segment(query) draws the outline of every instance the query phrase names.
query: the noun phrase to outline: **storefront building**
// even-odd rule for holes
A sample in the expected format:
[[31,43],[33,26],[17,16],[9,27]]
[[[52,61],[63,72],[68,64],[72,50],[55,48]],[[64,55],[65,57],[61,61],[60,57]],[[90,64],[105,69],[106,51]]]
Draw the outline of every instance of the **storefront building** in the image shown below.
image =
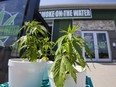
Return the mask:
[[[76,31],[75,34],[80,36],[84,38],[87,42],[89,47],[92,51],[94,55],[92,57],[94,62],[108,62],[115,61],[116,59],[116,3],[95,3],[93,4],[71,4],[47,5],[41,5],[40,8],[40,13],[42,16],[46,21],[49,24],[51,33],[51,39],[54,41],[56,41],[59,36],[61,36],[60,32],[58,31],[65,29],[70,25],[71,26],[78,25],[77,33]],[[85,56],[85,53],[83,49],[83,56],[85,57],[86,61],[91,61],[91,60]]]

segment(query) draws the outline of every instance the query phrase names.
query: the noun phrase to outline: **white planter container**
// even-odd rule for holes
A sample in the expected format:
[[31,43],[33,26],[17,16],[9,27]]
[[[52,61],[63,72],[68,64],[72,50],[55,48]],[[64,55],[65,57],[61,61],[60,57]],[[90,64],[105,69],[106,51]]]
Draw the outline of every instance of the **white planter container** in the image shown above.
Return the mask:
[[8,64],[9,66],[9,87],[41,87],[42,77],[43,79],[43,73],[46,66],[46,62],[44,61],[38,60],[37,62],[33,62],[25,61],[23,63],[22,59],[10,59]]
[[[65,82],[64,87],[85,87],[86,85],[86,69],[82,70],[79,66],[76,66],[76,69],[80,71],[77,75],[77,84],[75,83],[72,77],[68,74],[67,75]],[[55,84],[53,80],[53,77],[51,73],[49,76],[49,79],[51,87],[56,87]]]
[[46,80],[50,78],[48,76],[49,72],[49,71],[53,63],[53,61],[48,61],[45,69],[44,74],[43,80]]

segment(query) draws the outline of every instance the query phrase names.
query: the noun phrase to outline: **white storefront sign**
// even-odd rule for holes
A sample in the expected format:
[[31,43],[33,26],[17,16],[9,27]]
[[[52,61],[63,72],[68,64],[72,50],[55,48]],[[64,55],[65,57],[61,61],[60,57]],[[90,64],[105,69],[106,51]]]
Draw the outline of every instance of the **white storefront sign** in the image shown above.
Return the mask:
[[41,10],[40,13],[41,14],[43,18],[48,19],[71,19],[76,18],[74,19],[85,18],[92,18],[92,14],[91,9],[58,9],[56,10]]

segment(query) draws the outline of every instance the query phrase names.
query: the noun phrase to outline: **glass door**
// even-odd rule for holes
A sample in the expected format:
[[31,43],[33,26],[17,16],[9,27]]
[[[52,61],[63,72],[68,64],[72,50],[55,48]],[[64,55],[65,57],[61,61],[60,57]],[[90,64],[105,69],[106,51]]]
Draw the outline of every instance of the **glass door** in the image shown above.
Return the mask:
[[[92,55],[91,56],[93,61],[96,61],[96,53],[95,48],[96,50],[95,43],[95,37],[93,32],[89,32],[83,31],[82,34],[83,37],[87,43],[87,44],[90,49],[92,53]],[[83,56],[85,57],[86,61],[90,61],[91,59],[85,54],[85,50],[83,48]]]
[[[83,31],[82,34],[83,37],[87,43],[88,46],[92,52],[92,61],[111,61],[111,56],[109,44],[108,36],[107,32],[103,31]],[[83,56],[85,57],[86,61],[91,61],[91,59],[87,57],[89,56],[86,56],[85,51],[86,50],[83,50]]]

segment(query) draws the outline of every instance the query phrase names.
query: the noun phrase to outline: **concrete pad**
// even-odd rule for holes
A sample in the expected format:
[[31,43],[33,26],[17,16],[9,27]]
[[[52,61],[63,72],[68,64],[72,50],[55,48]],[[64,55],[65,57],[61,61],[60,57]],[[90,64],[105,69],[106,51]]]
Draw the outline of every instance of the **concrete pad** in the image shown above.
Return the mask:
[[88,62],[89,68],[90,66],[91,72],[88,68],[87,71],[87,75],[91,77],[94,87],[116,87],[116,63],[93,63],[94,64],[95,68],[93,67],[92,63],[89,63]]

